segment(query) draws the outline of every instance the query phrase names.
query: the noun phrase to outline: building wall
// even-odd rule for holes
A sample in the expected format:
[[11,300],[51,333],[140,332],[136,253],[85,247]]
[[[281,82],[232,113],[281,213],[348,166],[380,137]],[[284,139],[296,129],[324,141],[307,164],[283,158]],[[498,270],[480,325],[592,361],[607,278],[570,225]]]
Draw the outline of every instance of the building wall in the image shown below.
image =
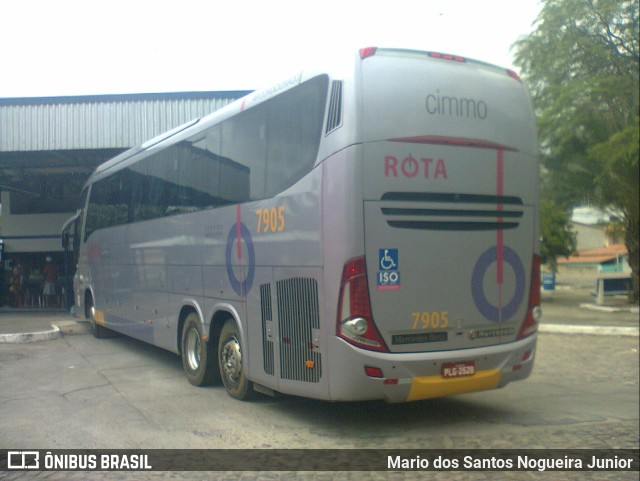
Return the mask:
[[[70,212],[60,214],[40,214],[18,215],[3,215],[2,232],[5,253],[14,253],[51,252],[62,251],[60,236],[62,225],[71,216]],[[2,191],[1,198],[4,212],[10,212],[10,193]]]
[[573,228],[577,235],[577,250],[579,251],[595,249],[608,245],[608,241],[604,226],[600,225],[589,225],[573,222]]
[[[69,212],[41,213],[39,209],[25,215],[17,215],[11,211],[11,190],[39,190],[34,188],[26,189],[24,178],[41,187],[54,176],[74,176],[74,185],[82,186],[91,171],[98,163],[124,149],[131,148],[187,122],[209,114],[246,95],[249,91],[231,91],[227,92],[195,92],[42,98],[0,99],[0,147],[1,233],[5,254],[61,251],[60,234],[63,223],[74,213],[75,202],[69,202]],[[93,159],[93,164],[88,170],[89,163],[84,157]],[[48,198],[40,192],[40,199]]]

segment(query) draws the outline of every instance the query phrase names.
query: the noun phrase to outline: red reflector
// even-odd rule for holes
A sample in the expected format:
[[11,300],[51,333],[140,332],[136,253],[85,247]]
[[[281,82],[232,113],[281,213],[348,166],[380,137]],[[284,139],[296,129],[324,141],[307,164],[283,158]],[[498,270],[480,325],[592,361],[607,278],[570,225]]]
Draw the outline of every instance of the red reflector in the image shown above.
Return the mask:
[[361,48],[359,52],[360,54],[360,58],[363,60],[369,57],[374,56],[377,50],[377,47],[368,47],[364,48]]
[[396,378],[388,378],[390,379],[385,379],[383,382],[383,384],[388,385],[397,385],[398,383],[398,379]]
[[434,58],[436,58],[453,61],[460,62],[466,62],[466,59],[463,57],[455,55],[447,54],[436,52],[429,52],[428,55]]
[[365,366],[365,372],[368,377],[379,378],[383,378],[384,376],[382,371],[380,368],[368,366]]
[[541,299],[541,277],[540,273],[541,261],[541,256],[534,254],[533,258],[532,267],[532,274],[530,294],[530,300],[529,304],[532,306],[540,305]]
[[518,82],[522,82],[520,77],[519,76],[515,71],[508,69],[506,71],[509,76],[514,79],[518,81]]

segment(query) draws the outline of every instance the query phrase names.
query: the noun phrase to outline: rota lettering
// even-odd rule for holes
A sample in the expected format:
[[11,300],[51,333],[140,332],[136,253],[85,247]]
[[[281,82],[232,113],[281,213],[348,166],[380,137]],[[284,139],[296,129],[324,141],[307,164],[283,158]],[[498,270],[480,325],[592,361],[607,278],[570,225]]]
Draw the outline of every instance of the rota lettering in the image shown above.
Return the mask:
[[417,159],[410,155],[401,160],[394,156],[388,155],[385,158],[385,177],[399,177],[412,178],[419,177],[427,179],[448,179],[448,175],[444,159],[423,158]]

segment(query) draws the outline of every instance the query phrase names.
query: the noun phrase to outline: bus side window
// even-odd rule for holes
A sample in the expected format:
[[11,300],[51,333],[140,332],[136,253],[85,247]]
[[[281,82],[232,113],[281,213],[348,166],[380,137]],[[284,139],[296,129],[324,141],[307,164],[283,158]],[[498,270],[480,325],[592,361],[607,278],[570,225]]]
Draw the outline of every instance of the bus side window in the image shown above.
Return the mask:
[[292,185],[305,175],[311,171],[317,156],[322,127],[328,82],[326,75],[313,79],[283,94],[272,101],[269,107],[269,123],[266,186],[266,196],[276,195]]
[[96,182],[92,185],[87,213],[85,232],[85,241],[96,230],[128,223],[129,221],[129,205],[131,189],[131,180],[127,170],[122,170],[107,178]]
[[228,159],[232,165],[238,165],[247,170],[249,178],[249,198],[239,198],[239,193],[232,194],[234,198],[227,199],[231,202],[244,202],[250,200],[265,199],[265,180],[266,138],[266,109],[264,103],[224,122],[222,126],[222,156]]

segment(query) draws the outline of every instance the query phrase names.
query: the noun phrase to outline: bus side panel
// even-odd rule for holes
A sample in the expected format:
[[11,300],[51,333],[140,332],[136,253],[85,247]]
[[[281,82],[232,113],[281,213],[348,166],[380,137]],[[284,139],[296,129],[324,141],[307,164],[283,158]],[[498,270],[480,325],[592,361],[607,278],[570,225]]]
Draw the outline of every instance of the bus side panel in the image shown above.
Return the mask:
[[[245,344],[244,356],[247,378],[271,389],[303,395],[309,391],[324,390],[321,372],[321,354],[318,348],[311,347],[318,336],[320,309],[317,305],[322,295],[321,207],[320,203],[321,169],[316,168],[295,185],[276,197],[187,216],[193,224],[186,231],[200,233],[190,241],[194,245],[177,257],[185,264],[196,255],[204,265],[202,269],[203,291],[205,300],[204,321],[208,327],[216,313],[216,309],[231,309],[239,322]],[[292,325],[281,326],[280,319],[288,319]],[[172,272],[182,271],[183,267],[172,266]],[[281,381],[289,381],[286,387],[281,386]],[[295,332],[284,332],[291,327]]]
[[[105,326],[115,331],[134,337],[140,337],[132,328],[132,315],[134,308],[132,301],[131,266],[128,260],[129,245],[127,241],[129,234],[129,226],[120,226],[112,229],[97,231],[89,237],[87,245],[91,283],[91,289],[95,297],[93,300],[97,315],[98,322],[103,321]],[[143,340],[150,342],[150,336],[142,336]]]
[[[362,256],[365,250],[364,241],[363,188],[362,161],[363,149],[362,145],[353,145],[328,158],[322,165],[324,170],[323,197],[323,227],[325,261],[324,266],[324,302],[326,317],[324,321],[327,350],[327,370],[330,374],[329,399],[335,399],[334,388],[337,383],[354,381],[354,377],[345,378],[346,372],[344,363],[345,359],[340,350],[342,341],[337,338],[336,333],[337,312],[341,278],[345,262],[355,257]],[[363,392],[362,399],[366,399],[367,395]]]
[[255,275],[246,297],[247,313],[246,321],[250,361],[249,379],[267,387],[287,393],[318,397],[327,389],[323,360],[324,345],[321,341],[322,291],[322,248],[320,191],[323,171],[317,167],[295,185],[274,198],[245,205],[241,208],[255,251]]

